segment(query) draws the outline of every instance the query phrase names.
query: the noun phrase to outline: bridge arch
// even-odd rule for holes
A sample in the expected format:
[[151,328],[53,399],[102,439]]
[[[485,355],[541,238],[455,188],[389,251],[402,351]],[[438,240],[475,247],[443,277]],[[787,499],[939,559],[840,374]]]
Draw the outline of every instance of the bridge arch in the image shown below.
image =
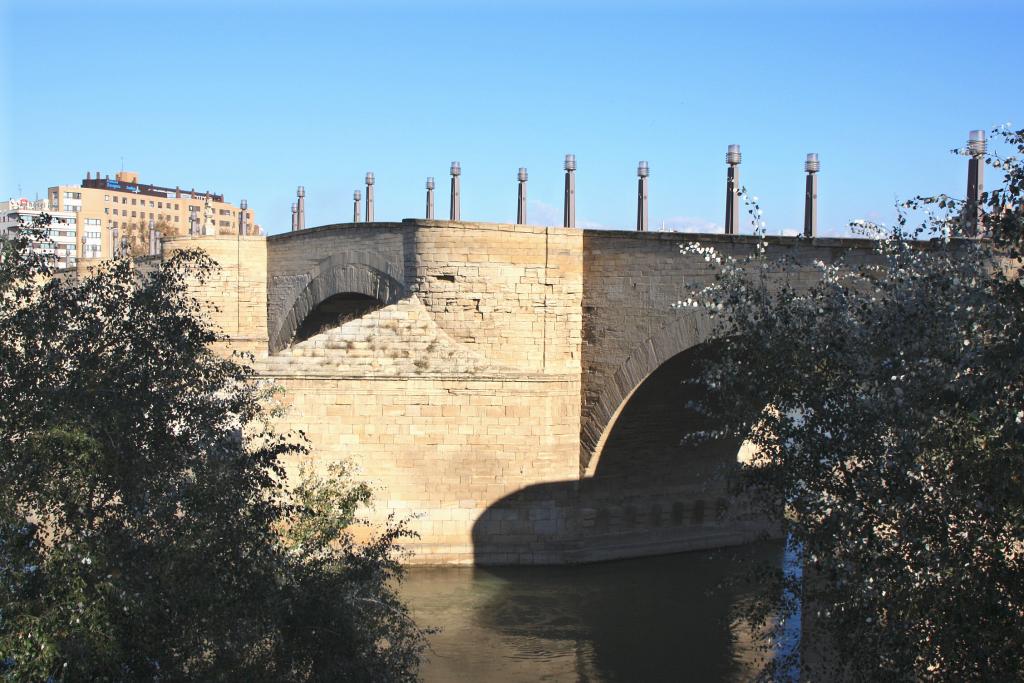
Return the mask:
[[304,321],[320,304],[343,295],[360,295],[374,299],[382,305],[393,304],[406,296],[407,290],[399,278],[400,270],[378,255],[368,252],[341,252],[321,261],[303,277],[304,285],[295,287],[285,299],[276,328],[270,335],[269,351],[276,354],[289,344]]
[[653,335],[634,347],[609,380],[605,382],[598,397],[584,418],[581,434],[581,476],[594,477],[606,443],[617,421],[635,393],[647,379],[667,362],[680,354],[713,340],[713,324],[707,314],[701,311],[683,312]]

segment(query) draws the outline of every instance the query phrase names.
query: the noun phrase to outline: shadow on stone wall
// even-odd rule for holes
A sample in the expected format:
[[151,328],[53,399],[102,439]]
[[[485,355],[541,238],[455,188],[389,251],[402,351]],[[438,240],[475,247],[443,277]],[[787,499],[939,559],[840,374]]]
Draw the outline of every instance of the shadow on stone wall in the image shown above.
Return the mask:
[[727,480],[737,467],[738,440],[706,441],[697,445],[682,442],[685,436],[712,428],[691,406],[702,398],[705,389],[693,382],[709,352],[708,344],[693,347],[666,361],[638,387],[612,427],[592,476],[578,480],[546,483],[527,487],[496,502],[480,516],[473,528],[474,558],[477,564],[549,564],[592,561],[734,545],[766,536],[770,528],[745,502],[729,495]]

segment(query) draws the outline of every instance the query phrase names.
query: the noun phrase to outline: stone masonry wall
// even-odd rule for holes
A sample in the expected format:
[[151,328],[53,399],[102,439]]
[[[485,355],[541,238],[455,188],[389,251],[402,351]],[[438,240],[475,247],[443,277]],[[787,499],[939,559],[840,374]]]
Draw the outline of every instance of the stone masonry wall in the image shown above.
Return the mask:
[[[409,220],[399,223],[333,225],[264,238],[202,237],[166,240],[165,255],[181,248],[202,247],[224,268],[197,294],[208,301],[225,340],[220,347],[253,350],[257,372],[283,388],[281,430],[301,430],[310,438],[314,468],[345,459],[378,490],[372,520],[409,515],[421,538],[411,544],[414,563],[539,563],[593,560],[739,543],[765,530],[756,519],[721,514],[732,503],[694,467],[678,469],[675,430],[688,428],[673,417],[676,368],[667,361],[709,339],[709,321],[671,308],[712,276],[700,258],[680,255],[679,244],[695,240],[739,256],[754,249],[753,237],[619,232],[460,222]],[[379,306],[357,318],[296,338],[298,327],[324,301],[342,293],[375,298]],[[829,260],[850,248],[866,259],[869,242],[775,238],[769,249],[810,261]],[[601,451],[626,407],[631,406],[612,442],[615,455],[598,474]],[[729,460],[728,446],[718,452],[684,455],[696,464]],[[809,267],[786,275],[798,285],[817,277]],[[637,388],[662,365],[670,374]]]
[[526,372],[578,374],[580,366],[582,272],[581,261],[582,230],[514,225],[459,223],[420,223],[412,233],[407,265],[411,289],[416,291],[438,326],[460,343],[476,350],[488,360]]
[[[578,473],[582,270],[581,231],[505,225],[413,221],[397,224],[331,226],[268,239],[269,328],[293,329],[301,315],[332,294],[353,290],[376,297],[384,307],[299,342],[292,341],[256,363],[259,372],[284,387],[282,428],[305,431],[313,445],[316,468],[347,458],[379,490],[372,518],[380,522],[389,513],[417,515],[411,524],[421,538],[411,544],[415,562],[475,562],[472,529],[493,503],[533,484],[573,479]],[[534,562],[543,549],[538,536],[524,532],[509,540],[528,544],[516,550],[515,561]]]
[[[679,245],[695,242],[715,248],[721,254],[740,258],[753,252],[757,239],[749,235],[691,235],[680,233],[645,233],[614,231],[587,231],[584,235],[584,264],[582,391],[581,473],[593,473],[595,463],[593,458],[623,402],[647,375],[673,356],[707,340],[713,331],[707,320],[672,308],[675,302],[688,299],[692,292],[712,282],[713,273],[701,257],[680,254]],[[802,267],[777,275],[777,283],[787,281],[798,287],[817,281],[818,272],[813,265],[815,260],[830,262],[844,252],[854,264],[872,258],[872,242],[864,240],[822,238],[811,240],[789,237],[768,238],[770,256],[788,256],[800,263]]]
[[207,313],[224,339],[218,345],[223,351],[234,350],[251,352],[257,355],[266,353],[267,343],[267,257],[266,238],[261,236],[196,236],[165,239],[163,243],[164,259],[176,252],[188,249],[202,249],[220,266],[207,283],[196,291],[197,297],[208,305]]

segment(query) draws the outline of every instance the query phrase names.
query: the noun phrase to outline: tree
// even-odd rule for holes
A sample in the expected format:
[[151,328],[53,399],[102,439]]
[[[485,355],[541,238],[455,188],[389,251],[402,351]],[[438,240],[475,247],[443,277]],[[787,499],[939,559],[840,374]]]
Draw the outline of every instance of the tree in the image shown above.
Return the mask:
[[[776,575],[748,616],[762,625],[774,613],[790,618],[799,603],[813,625],[806,635],[818,655],[801,661],[776,661],[766,676],[774,676],[798,664],[815,680],[1024,680],[1024,281],[1021,277],[1024,171],[1019,158],[990,156],[986,162],[1005,171],[1002,187],[985,195],[982,222],[991,240],[958,239],[964,202],[945,197],[917,198],[902,205],[896,227],[867,226],[877,237],[875,262],[819,264],[820,278],[810,287],[789,283],[794,263],[767,257],[765,244],[750,258],[731,261],[694,244],[686,248],[707,254],[717,280],[685,304],[713,316],[723,349],[701,378],[714,389],[702,409],[727,420],[720,433],[749,438],[759,452],[740,472],[737,489],[758,495],[766,512],[779,519],[793,549],[803,554],[804,579]],[[1024,131],[993,131],[1024,154]],[[909,228],[916,211],[927,213],[919,227]]]
[[[117,248],[126,247],[132,256],[145,256],[150,254],[151,229],[149,223],[143,220],[128,222],[123,222],[120,234],[118,238],[120,243]],[[180,231],[174,227],[164,219],[159,219],[153,223],[152,228],[159,236],[164,238],[178,236]]]
[[401,574],[398,543],[411,532],[394,521],[366,544],[356,544],[348,530],[360,506],[370,503],[370,489],[352,482],[342,467],[322,476],[306,475],[294,487],[286,484],[281,458],[306,454],[304,440],[273,432],[268,396],[247,364],[215,355],[207,348],[216,336],[188,285],[207,276],[215,265],[201,252],[179,252],[144,278],[124,258],[79,281],[49,278],[21,239],[4,243],[0,255],[0,554],[0,676],[5,680],[413,680],[425,640],[392,589]]

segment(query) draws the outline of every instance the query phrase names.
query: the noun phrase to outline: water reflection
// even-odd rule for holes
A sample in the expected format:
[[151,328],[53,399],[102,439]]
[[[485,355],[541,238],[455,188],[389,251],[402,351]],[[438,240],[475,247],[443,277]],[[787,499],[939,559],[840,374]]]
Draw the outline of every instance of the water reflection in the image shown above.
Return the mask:
[[747,590],[732,581],[754,562],[782,563],[783,543],[771,542],[718,550],[567,567],[454,568],[412,568],[401,591],[420,623],[444,627],[442,633],[431,638],[432,656],[422,671],[426,681],[748,681],[759,664],[758,653],[748,633],[735,619],[734,608],[743,600]]

